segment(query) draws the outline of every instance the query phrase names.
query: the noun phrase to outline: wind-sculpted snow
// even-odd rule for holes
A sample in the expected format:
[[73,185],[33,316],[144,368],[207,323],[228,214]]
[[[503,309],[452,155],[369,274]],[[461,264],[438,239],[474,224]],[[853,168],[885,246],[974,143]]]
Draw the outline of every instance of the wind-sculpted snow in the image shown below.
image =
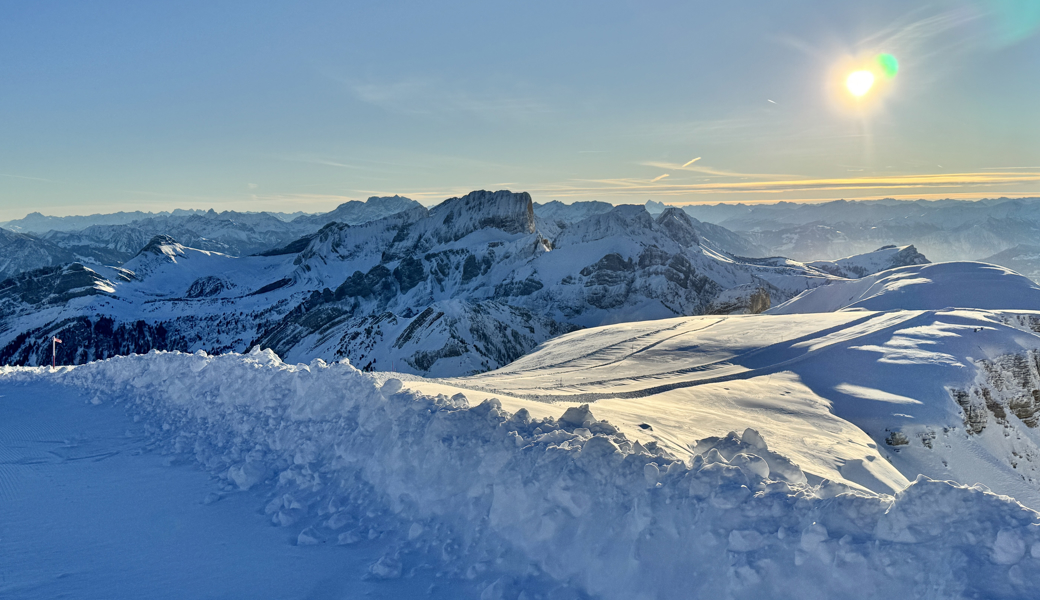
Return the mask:
[[866,495],[835,484],[807,485],[797,468],[768,448],[768,441],[751,430],[701,442],[702,451],[687,463],[618,433],[612,424],[594,419],[588,407],[572,407],[555,418],[534,419],[524,411],[509,415],[493,400],[472,407],[463,396],[430,396],[404,391],[397,379],[381,384],[345,363],[286,366],[268,351],[243,356],[165,353],[118,358],[51,373],[41,368],[2,369],[3,385],[54,380],[87,392],[98,403],[122,403],[133,418],[145,424],[163,452],[191,457],[219,478],[256,496],[273,523],[290,529],[298,544],[347,544],[372,535],[394,536],[398,543],[370,568],[374,578],[402,577],[419,568],[435,568],[448,577],[484,580],[487,598],[516,598],[524,590],[548,589],[550,581],[597,598],[886,598],[1032,598],[1040,581],[1040,516],[1009,499],[975,488],[921,478],[894,496]]
[[1022,309],[1031,310],[1040,308],[1040,286],[1023,276],[1001,267],[971,262],[955,262],[902,267],[885,271],[853,281],[836,281],[829,285],[806,291],[784,304],[770,309],[771,314],[819,313],[847,309],[880,310],[938,310],[948,307],[990,309]]
[[405,380],[408,388],[429,393],[465,393],[475,401],[495,397],[511,410],[523,408],[544,417],[551,406],[586,403],[629,436],[655,440],[666,450],[687,459],[701,450],[689,441],[752,427],[770,440],[770,447],[798,463],[811,482],[827,479],[878,493],[894,493],[921,474],[934,478],[984,484],[1035,509],[1040,506],[1040,311],[947,309],[927,311],[842,311],[816,314],[705,316],[623,324],[583,330],[556,337],[505,368],[464,378]]

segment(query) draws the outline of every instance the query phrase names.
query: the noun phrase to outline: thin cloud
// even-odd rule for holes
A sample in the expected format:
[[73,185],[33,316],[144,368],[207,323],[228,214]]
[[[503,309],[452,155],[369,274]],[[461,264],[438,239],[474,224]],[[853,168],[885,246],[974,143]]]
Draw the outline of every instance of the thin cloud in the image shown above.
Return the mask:
[[557,193],[564,192],[594,195],[598,192],[606,192],[614,194],[621,192],[635,194],[649,192],[668,195],[697,194],[765,193],[770,194],[817,191],[848,191],[944,188],[954,189],[965,188],[977,188],[1026,183],[1040,183],[1040,173],[953,173],[876,177],[809,179],[800,179],[777,181],[752,181],[687,184],[676,183],[660,186],[649,186],[644,180],[626,179],[577,180],[591,185],[564,184],[544,190]]
[[413,78],[396,81],[370,81],[340,80],[356,99],[391,112],[412,115],[426,115],[460,113],[467,113],[491,119],[504,118],[526,118],[551,112],[549,106],[544,102],[517,92],[498,91],[499,86],[472,86],[452,85],[430,79]]
[[700,160],[701,160],[702,157],[697,157],[683,164],[681,168],[685,168]]
[[664,162],[650,161],[639,164],[672,171],[679,170],[706,174],[720,177],[743,178],[772,178],[781,179],[794,177],[792,175],[778,174],[770,174],[748,173],[721,170],[710,167],[698,165],[695,166],[687,162],[687,166]]
[[14,174],[0,173],[0,177],[16,178],[21,179],[37,181],[48,182],[54,182],[49,179],[27,176],[19,175]]
[[[893,50],[908,50],[927,44],[932,45],[934,39],[982,17],[982,13],[966,8],[959,8],[924,17],[918,17],[923,11],[913,11],[903,18],[896,21],[891,25],[862,40],[860,45],[869,47],[880,46]],[[957,44],[962,45],[971,41],[960,32]]]
[[663,174],[651,180],[651,183],[653,183],[661,180],[665,178],[669,177],[669,174]]

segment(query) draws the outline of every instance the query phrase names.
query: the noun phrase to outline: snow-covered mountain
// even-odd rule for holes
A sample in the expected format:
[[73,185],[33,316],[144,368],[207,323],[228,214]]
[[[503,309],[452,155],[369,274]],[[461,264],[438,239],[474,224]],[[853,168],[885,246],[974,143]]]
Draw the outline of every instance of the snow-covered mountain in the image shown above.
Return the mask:
[[978,201],[902,201],[892,200],[860,201],[838,201],[815,204],[804,203],[689,205],[684,209],[693,217],[722,226],[743,236],[764,249],[766,253],[807,261],[864,253],[883,245],[914,245],[934,261],[979,260],[1020,244],[1034,244],[1040,232],[1040,198],[1000,199]]
[[50,231],[74,231],[97,225],[126,225],[138,220],[156,217],[169,216],[186,216],[203,212],[198,210],[176,210],[171,212],[165,211],[155,213],[151,212],[135,211],[128,212],[122,211],[114,213],[70,216],[61,217],[45,215],[39,212],[31,212],[26,217],[9,221],[0,225],[15,232],[41,234]]
[[[50,245],[40,244],[55,260],[60,256],[60,262],[76,261],[100,265],[119,265],[132,257],[152,238],[158,235],[170,236],[189,247],[237,256],[259,253],[288,244],[333,222],[357,225],[421,206],[417,202],[398,196],[369,198],[366,202],[354,201],[348,202],[327,213],[297,216],[288,222],[283,216],[265,212],[255,213],[177,210],[170,213],[120,213],[82,217],[48,217],[35,213],[10,224],[19,231],[31,232]],[[0,272],[0,276],[10,276],[33,267],[57,263],[41,262],[41,258],[26,257],[23,262],[10,261],[10,267]]]
[[831,261],[812,261],[806,265],[846,279],[856,279],[886,270],[905,266],[925,264],[931,262],[912,245],[900,247],[889,245],[872,252]]
[[1005,267],[1027,276],[1035,282],[1040,282],[1040,245],[1021,244],[982,259],[980,261]]
[[350,201],[342,204],[330,212],[311,215],[302,215],[295,218],[290,221],[293,226],[306,231],[314,231],[332,222],[343,223],[350,225],[356,225],[384,218],[388,216],[421,206],[418,202],[401,196],[396,195],[388,197],[371,197],[364,201]]
[[950,307],[980,309],[1017,309],[1040,310],[1040,286],[1019,274],[1001,267],[982,263],[955,262],[908,266],[884,271],[852,281],[833,281],[828,285],[805,291],[791,300],[770,309],[770,314],[820,313],[841,310],[926,310]]
[[330,222],[357,224],[385,217],[419,205],[414,201],[400,196],[382,197],[374,196],[365,201],[349,201],[326,213],[313,213],[246,212],[226,211],[219,214],[212,210],[178,209],[171,211],[149,212],[138,211],[63,217],[47,216],[34,211],[23,218],[1,223],[0,226],[16,232],[42,234],[53,231],[64,232],[80,231],[96,226],[129,225],[142,221],[157,220],[161,222],[172,217],[175,221],[198,215],[212,219],[232,220],[254,226],[259,223],[268,222],[266,217],[274,217],[280,221],[288,223],[295,222],[299,230],[305,233],[319,228]]
[[39,268],[58,265],[75,260],[75,256],[65,249],[41,239],[31,236],[0,228],[0,281],[18,273]]
[[[504,366],[551,337],[578,327],[706,313],[758,312],[839,277],[789,260],[747,261],[719,252],[703,242],[692,219],[676,208],[652,218],[643,206],[620,206],[569,224],[550,239],[540,231],[529,194],[504,192],[475,192],[428,209],[420,206],[358,226],[336,223],[260,256],[238,256],[196,248],[170,237],[156,237],[120,270],[93,266],[87,270],[105,281],[91,289],[114,291],[85,294],[62,303],[31,301],[56,284],[54,276],[29,273],[11,280],[0,300],[0,360],[7,364],[40,364],[47,360],[47,335],[54,334],[71,341],[63,348],[70,362],[80,363],[120,352],[151,348],[214,352],[243,351],[259,343],[292,360],[348,358],[361,367],[443,375],[467,374]],[[49,291],[48,297],[61,298],[61,291]]]

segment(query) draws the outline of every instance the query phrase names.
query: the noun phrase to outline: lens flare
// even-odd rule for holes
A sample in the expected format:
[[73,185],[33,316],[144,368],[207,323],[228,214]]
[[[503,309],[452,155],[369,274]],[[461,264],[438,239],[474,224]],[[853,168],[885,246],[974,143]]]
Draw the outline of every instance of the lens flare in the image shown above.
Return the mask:
[[882,73],[887,79],[892,79],[897,74],[899,67],[897,59],[893,55],[885,53],[877,55],[876,60]]
[[863,70],[853,72],[849,75],[846,81],[846,86],[850,93],[857,97],[861,97],[870,90],[874,83],[874,75],[869,71]]

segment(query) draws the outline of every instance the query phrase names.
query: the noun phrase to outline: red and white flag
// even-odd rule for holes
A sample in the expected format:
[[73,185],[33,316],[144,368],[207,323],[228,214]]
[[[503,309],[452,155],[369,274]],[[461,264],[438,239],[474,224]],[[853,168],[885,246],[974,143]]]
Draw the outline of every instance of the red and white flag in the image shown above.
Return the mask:
[[63,343],[62,340],[56,337],[53,337],[53,341],[57,343]]

